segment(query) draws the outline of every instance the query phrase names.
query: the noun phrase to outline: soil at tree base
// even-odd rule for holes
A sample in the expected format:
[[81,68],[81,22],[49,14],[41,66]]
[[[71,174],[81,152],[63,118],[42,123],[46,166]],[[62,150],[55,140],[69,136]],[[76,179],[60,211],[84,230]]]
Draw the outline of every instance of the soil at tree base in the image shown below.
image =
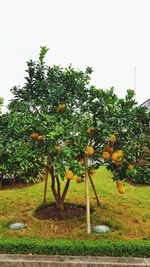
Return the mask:
[[85,215],[85,207],[83,206],[75,205],[67,203],[64,204],[64,210],[60,212],[57,208],[55,203],[51,203],[53,204],[46,205],[38,209],[34,212],[34,216],[36,219],[43,220],[50,220],[48,219],[56,220],[61,221],[59,220],[64,220],[76,218],[81,217]]

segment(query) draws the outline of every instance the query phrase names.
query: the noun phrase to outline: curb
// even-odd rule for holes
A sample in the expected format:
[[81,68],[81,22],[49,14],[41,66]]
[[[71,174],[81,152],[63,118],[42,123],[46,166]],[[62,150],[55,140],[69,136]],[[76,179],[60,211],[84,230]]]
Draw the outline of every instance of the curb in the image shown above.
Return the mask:
[[5,254],[1,254],[0,257],[0,267],[94,267],[92,266],[99,267],[131,267],[150,267],[150,258],[146,258],[118,257],[104,257],[82,256],[56,256],[34,255],[19,255]]

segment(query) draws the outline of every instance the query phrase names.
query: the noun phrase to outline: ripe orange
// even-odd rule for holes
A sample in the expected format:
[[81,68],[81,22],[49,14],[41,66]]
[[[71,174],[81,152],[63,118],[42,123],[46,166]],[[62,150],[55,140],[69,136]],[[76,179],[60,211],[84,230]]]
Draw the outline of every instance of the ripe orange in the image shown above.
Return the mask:
[[114,161],[118,161],[116,162],[121,161],[121,156],[116,152],[115,151],[112,155],[112,160]]
[[96,170],[92,169],[90,170],[90,174],[92,174],[96,173]]
[[77,177],[76,181],[77,183],[81,183],[82,182],[82,178],[81,177]]
[[121,150],[117,150],[116,153],[117,153],[121,156],[123,156],[123,151]]
[[122,185],[118,187],[118,191],[120,194],[124,194],[126,191],[125,187]]
[[104,151],[111,152],[113,151],[113,147],[112,146],[106,145],[104,149],[106,150]]
[[39,135],[37,139],[39,141],[44,141],[44,137],[40,135]]
[[58,111],[60,112],[64,112],[65,108],[65,104],[59,104],[57,108]]
[[118,180],[116,183],[116,187],[118,188],[122,186],[122,182],[121,184]]
[[131,170],[135,167],[132,166],[134,165],[128,164],[127,168],[129,169],[127,170]]
[[61,146],[57,146],[55,147],[56,151],[60,152],[59,151],[63,148]]
[[113,135],[109,138],[108,137],[108,141],[113,143],[116,142],[116,137],[117,136]]
[[87,129],[87,133],[90,135],[93,133],[94,129],[95,128],[90,127]]
[[110,157],[110,156],[109,152],[103,152],[102,154],[102,158],[105,160],[109,159]]
[[38,133],[32,133],[31,136],[33,139],[37,139],[39,135]]
[[68,170],[65,175],[66,179],[71,180],[74,178],[74,175],[72,171],[70,170]]
[[94,150],[93,147],[89,146],[87,146],[85,152],[90,156],[94,154]]

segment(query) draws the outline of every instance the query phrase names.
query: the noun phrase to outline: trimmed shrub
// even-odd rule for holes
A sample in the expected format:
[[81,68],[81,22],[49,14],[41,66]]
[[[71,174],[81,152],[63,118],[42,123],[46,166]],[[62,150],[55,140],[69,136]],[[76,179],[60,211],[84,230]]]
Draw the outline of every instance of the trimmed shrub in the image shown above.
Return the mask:
[[150,240],[134,240],[124,241],[120,240],[116,241],[102,240],[50,240],[26,239],[0,239],[0,253],[23,254],[27,254],[31,253],[34,254],[57,255],[78,255],[83,256],[87,255],[94,256],[119,256],[119,257],[123,256],[130,257],[128,256],[135,257],[150,257]]

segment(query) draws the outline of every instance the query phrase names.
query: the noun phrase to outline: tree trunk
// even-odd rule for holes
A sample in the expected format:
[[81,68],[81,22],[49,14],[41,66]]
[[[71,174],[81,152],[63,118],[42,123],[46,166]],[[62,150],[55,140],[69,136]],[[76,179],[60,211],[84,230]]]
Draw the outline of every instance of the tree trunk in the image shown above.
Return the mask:
[[61,198],[58,198],[60,199],[56,201],[56,205],[57,209],[60,213],[61,215],[61,213],[64,209],[64,200],[63,202]]
[[53,167],[50,163],[50,161],[47,166],[47,168],[51,176],[51,189],[55,200],[56,206],[58,210],[58,212],[59,210],[61,215],[61,213],[64,209],[64,201],[69,188],[70,182],[70,180],[67,180],[63,191],[61,196],[61,191],[59,178],[56,174],[56,177],[54,171],[54,165]]

